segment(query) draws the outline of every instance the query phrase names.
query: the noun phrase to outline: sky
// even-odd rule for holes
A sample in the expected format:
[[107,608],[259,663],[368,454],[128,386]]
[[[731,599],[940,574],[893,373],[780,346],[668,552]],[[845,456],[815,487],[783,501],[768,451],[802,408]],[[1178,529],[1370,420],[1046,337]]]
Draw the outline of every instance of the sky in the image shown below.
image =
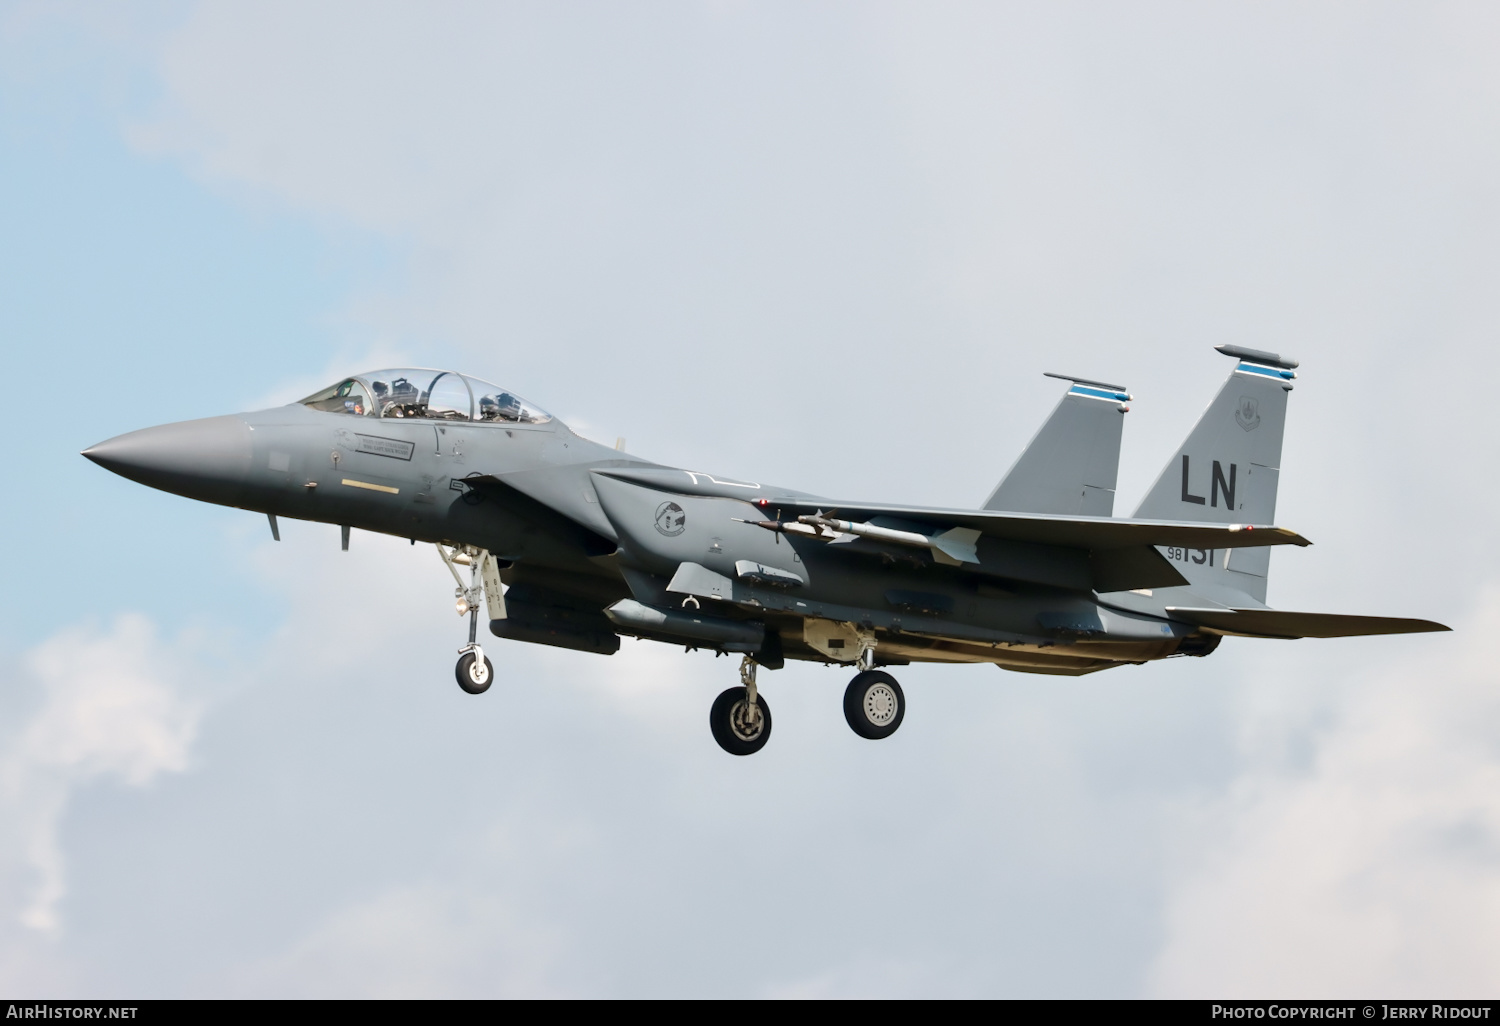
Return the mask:
[[[500,996],[1481,997],[1500,986],[1500,684],[1488,647],[1500,626],[1498,435],[1481,392],[1500,307],[1500,14],[1489,4],[1195,3],[156,3],[120,5],[0,1],[0,349],[19,421],[3,459],[11,496],[0,515],[0,990],[38,996]],[[1063,680],[975,666],[902,668],[910,708],[900,733],[875,745],[851,734],[840,715],[844,672],[797,664],[761,677],[777,732],[755,758],[726,757],[708,734],[708,704],[737,678],[733,661],[630,640],[611,658],[497,641],[495,687],[477,699],[453,685],[451,664],[466,635],[437,555],[397,539],[284,520],[277,544],[261,518],[140,488],[79,458],[83,447],[138,427],[288,403],[353,371],[391,365],[447,366],[511,387],[585,435],[656,461],[850,498],[972,507],[985,497],[1059,398],[1050,370],[1124,383],[1131,391],[1115,513],[1128,515],[1231,368],[1215,344],[1281,351],[1302,361],[1288,417],[1278,521],[1316,544],[1273,554],[1269,601],[1278,608],[1436,618],[1453,634],[1295,642],[1228,639],[1215,654]]]

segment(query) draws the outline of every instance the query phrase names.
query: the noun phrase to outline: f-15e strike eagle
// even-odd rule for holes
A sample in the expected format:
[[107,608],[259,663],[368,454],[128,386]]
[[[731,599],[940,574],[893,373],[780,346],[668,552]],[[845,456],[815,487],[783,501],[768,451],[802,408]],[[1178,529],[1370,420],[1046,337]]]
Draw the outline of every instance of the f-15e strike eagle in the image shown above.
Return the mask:
[[713,737],[732,755],[756,753],[769,739],[773,720],[755,674],[795,658],[857,668],[843,700],[847,722],[862,738],[888,738],[903,722],[905,694],[885,668],[914,662],[988,663],[1026,673],[1075,675],[1175,656],[1207,656],[1226,635],[1271,638],[1329,637],[1447,630],[1431,621],[1274,610],[1264,602],[1271,546],[1310,544],[1297,533],[1273,525],[1287,400],[1298,364],[1277,354],[1225,345],[1217,350],[1237,361],[1230,377],[1130,519],[1112,518],[1126,389],[1060,374],[1071,386],[1032,442],[980,509],[950,509],[848,501],[653,463],[584,439],[536,406],[500,387],[455,372],[403,369],[357,374],[285,408],[157,426],[104,441],[82,455],[134,481],[188,497],[265,513],[277,538],[279,516],[341,525],[345,550],[352,526],[433,544],[455,578],[458,614],[469,616],[469,637],[455,668],[460,687],[474,695],[488,690],[495,673],[476,636],[481,606],[495,637],[611,655],[624,635],[741,655],[740,684],[719,694],[710,715]]

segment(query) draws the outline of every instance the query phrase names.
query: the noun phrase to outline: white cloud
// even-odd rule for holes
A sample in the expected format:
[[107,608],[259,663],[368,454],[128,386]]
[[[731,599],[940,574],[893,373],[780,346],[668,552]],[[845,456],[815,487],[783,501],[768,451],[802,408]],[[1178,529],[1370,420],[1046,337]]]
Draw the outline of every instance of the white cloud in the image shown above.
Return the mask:
[[253,6],[215,2],[194,5],[181,26],[165,40],[159,70],[170,91],[161,117],[134,125],[131,136],[144,148],[180,154],[206,175],[267,190],[320,217],[331,215],[374,230],[391,233],[452,231],[481,194],[493,194],[505,161],[505,146],[496,144],[514,98],[506,95],[514,37],[527,20],[522,12],[500,5],[449,4],[420,9],[393,2],[324,4],[315,9],[275,1]]
[[1166,912],[1167,940],[1152,973],[1152,986],[1161,995],[1203,997],[1488,996],[1500,985],[1500,717],[1500,674],[1493,662],[1492,641],[1500,630],[1500,592],[1493,591],[1456,636],[1434,639],[1425,658],[1409,657],[1344,686],[1332,722],[1313,731],[1314,754],[1302,769],[1290,769],[1273,753],[1305,726],[1287,723],[1286,705],[1245,710],[1246,764],[1224,798],[1195,817],[1178,839],[1197,852],[1173,859],[1183,874],[1174,884]]
[[69,800],[79,788],[99,781],[116,781],[130,787],[144,787],[161,774],[186,770],[201,710],[180,684],[180,665],[174,649],[159,642],[150,623],[139,615],[121,615],[106,633],[74,627],[35,648],[25,659],[26,674],[41,693],[41,707],[20,727],[0,753],[0,820],[4,820],[4,850],[0,854],[7,904],[0,912],[35,930],[56,931],[61,923],[58,907],[66,892],[65,862],[59,834]]
[[527,998],[563,996],[547,981],[560,944],[543,926],[519,922],[515,913],[491,894],[465,887],[426,885],[397,888],[337,912],[274,957],[232,971],[230,988],[255,997],[320,998],[361,997],[383,999],[445,998],[464,993]]

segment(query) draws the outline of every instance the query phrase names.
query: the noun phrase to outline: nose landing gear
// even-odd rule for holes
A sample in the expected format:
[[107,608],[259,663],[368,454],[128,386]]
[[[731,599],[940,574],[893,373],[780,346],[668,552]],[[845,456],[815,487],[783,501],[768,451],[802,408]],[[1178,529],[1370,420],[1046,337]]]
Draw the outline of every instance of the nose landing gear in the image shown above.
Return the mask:
[[772,724],[768,703],[758,693],[756,682],[757,663],[747,654],[742,661],[740,672],[743,686],[730,688],[721,693],[714,702],[710,714],[710,726],[715,741],[729,754],[741,756],[753,754],[763,748],[770,736]]
[[[468,546],[454,546],[451,553],[439,544],[437,550],[457,582],[455,608],[459,615],[469,615],[469,643],[460,649],[455,671],[457,682],[462,690],[470,694],[480,694],[488,690],[494,678],[493,666],[477,641],[477,622],[481,601],[487,602],[490,619],[504,619],[506,614],[497,565],[494,558],[488,551]],[[456,565],[469,565],[471,570],[470,583],[466,588]]]

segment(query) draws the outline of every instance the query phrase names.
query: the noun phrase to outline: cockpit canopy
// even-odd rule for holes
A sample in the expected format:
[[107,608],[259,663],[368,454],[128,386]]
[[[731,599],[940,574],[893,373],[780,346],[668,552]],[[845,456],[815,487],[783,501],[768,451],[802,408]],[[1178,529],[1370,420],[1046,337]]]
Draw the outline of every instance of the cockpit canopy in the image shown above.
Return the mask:
[[548,413],[499,386],[457,373],[437,370],[401,368],[370,372],[351,377],[301,400],[302,404],[321,411],[386,418],[408,418],[505,424],[543,424],[553,419]]

